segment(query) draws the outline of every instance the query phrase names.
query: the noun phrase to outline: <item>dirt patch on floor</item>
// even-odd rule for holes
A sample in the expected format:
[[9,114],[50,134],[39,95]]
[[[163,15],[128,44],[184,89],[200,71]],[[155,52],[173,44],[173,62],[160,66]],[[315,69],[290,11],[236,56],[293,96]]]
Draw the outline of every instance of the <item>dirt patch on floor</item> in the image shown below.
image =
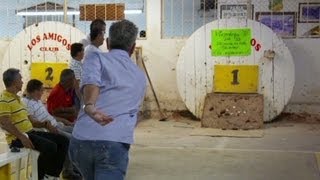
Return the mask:
[[320,124],[320,115],[316,114],[300,113],[282,113],[272,122],[277,123],[277,122],[288,123],[296,123],[313,124]]
[[175,111],[170,114],[170,117],[175,120],[178,121],[182,119],[188,119],[196,121],[200,121],[200,119],[193,115],[190,111],[186,110],[183,110],[179,111]]
[[292,127],[296,125],[302,125],[302,127],[305,127],[307,131],[313,132],[317,132],[320,131],[320,115],[316,114],[302,113],[281,113],[277,118],[270,122],[266,123],[265,124],[265,128],[284,127]]

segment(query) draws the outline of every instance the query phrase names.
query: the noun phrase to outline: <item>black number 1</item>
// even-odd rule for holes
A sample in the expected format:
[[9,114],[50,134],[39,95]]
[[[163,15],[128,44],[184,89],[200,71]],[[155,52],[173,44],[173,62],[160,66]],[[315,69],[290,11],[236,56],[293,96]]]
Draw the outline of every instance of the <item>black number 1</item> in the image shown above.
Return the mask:
[[237,69],[236,69],[232,71],[233,77],[233,82],[232,80],[231,84],[235,85],[239,84],[238,77],[239,70]]
[[49,67],[45,69],[45,71],[47,74],[46,78],[44,79],[52,81],[53,79],[53,74],[52,76],[53,72],[53,68],[51,67]]

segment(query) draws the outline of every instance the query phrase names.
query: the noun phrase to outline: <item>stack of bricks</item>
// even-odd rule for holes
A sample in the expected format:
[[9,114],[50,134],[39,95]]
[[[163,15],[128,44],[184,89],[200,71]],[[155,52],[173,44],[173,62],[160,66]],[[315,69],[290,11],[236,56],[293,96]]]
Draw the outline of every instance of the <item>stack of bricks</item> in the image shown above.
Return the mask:
[[257,94],[231,94],[213,93],[209,93],[206,97],[203,114],[201,121],[202,128],[203,127],[211,128],[228,129],[236,130],[241,129],[245,130],[254,129],[258,129],[263,127],[263,95]]

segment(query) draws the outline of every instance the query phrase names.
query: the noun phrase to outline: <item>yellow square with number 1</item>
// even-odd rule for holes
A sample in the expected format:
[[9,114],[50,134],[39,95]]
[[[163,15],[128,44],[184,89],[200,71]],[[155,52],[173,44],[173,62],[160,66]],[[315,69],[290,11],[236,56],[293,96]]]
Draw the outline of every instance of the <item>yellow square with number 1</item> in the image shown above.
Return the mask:
[[214,92],[227,93],[257,93],[258,89],[259,79],[259,66],[257,65],[215,65],[214,68]]
[[44,85],[44,87],[51,88],[53,87],[59,82],[60,78],[61,71],[69,67],[67,63],[32,63],[31,66],[31,79],[37,79],[41,81]]

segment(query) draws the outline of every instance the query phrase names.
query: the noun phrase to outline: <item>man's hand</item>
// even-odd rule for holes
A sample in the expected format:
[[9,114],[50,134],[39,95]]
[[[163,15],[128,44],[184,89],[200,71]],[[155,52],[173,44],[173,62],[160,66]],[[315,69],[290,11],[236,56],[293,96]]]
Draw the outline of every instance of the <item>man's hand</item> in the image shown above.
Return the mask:
[[20,138],[19,136],[19,139],[25,148],[34,149],[34,146],[30,139],[28,137],[24,135],[23,134]]
[[69,126],[74,126],[74,123],[69,121],[70,120],[66,120],[62,122],[64,125]]
[[68,120],[67,119],[55,116],[54,117],[57,121],[62,123],[67,126],[73,126],[74,124],[75,123],[71,122]]
[[53,126],[52,126],[50,122],[47,122],[46,127],[47,130],[48,128],[49,132],[57,134],[58,132],[57,128]]
[[113,118],[101,112],[96,110],[96,111],[89,115],[92,119],[93,119],[98,123],[103,126],[104,126],[113,121]]
[[10,118],[12,117],[8,116],[0,116],[0,124],[1,128],[2,128],[11,134],[15,136],[20,140],[24,147],[34,149],[34,147],[32,143],[28,137],[22,132],[19,131],[12,123]]
[[75,124],[73,123],[68,120],[63,118],[59,118],[60,123],[61,122],[66,126],[72,126]]
[[113,118],[109,116],[104,113],[97,110],[94,105],[89,105],[91,106],[87,106],[84,110],[86,113],[87,114],[94,120],[99,124],[102,126],[104,126],[113,121]]

